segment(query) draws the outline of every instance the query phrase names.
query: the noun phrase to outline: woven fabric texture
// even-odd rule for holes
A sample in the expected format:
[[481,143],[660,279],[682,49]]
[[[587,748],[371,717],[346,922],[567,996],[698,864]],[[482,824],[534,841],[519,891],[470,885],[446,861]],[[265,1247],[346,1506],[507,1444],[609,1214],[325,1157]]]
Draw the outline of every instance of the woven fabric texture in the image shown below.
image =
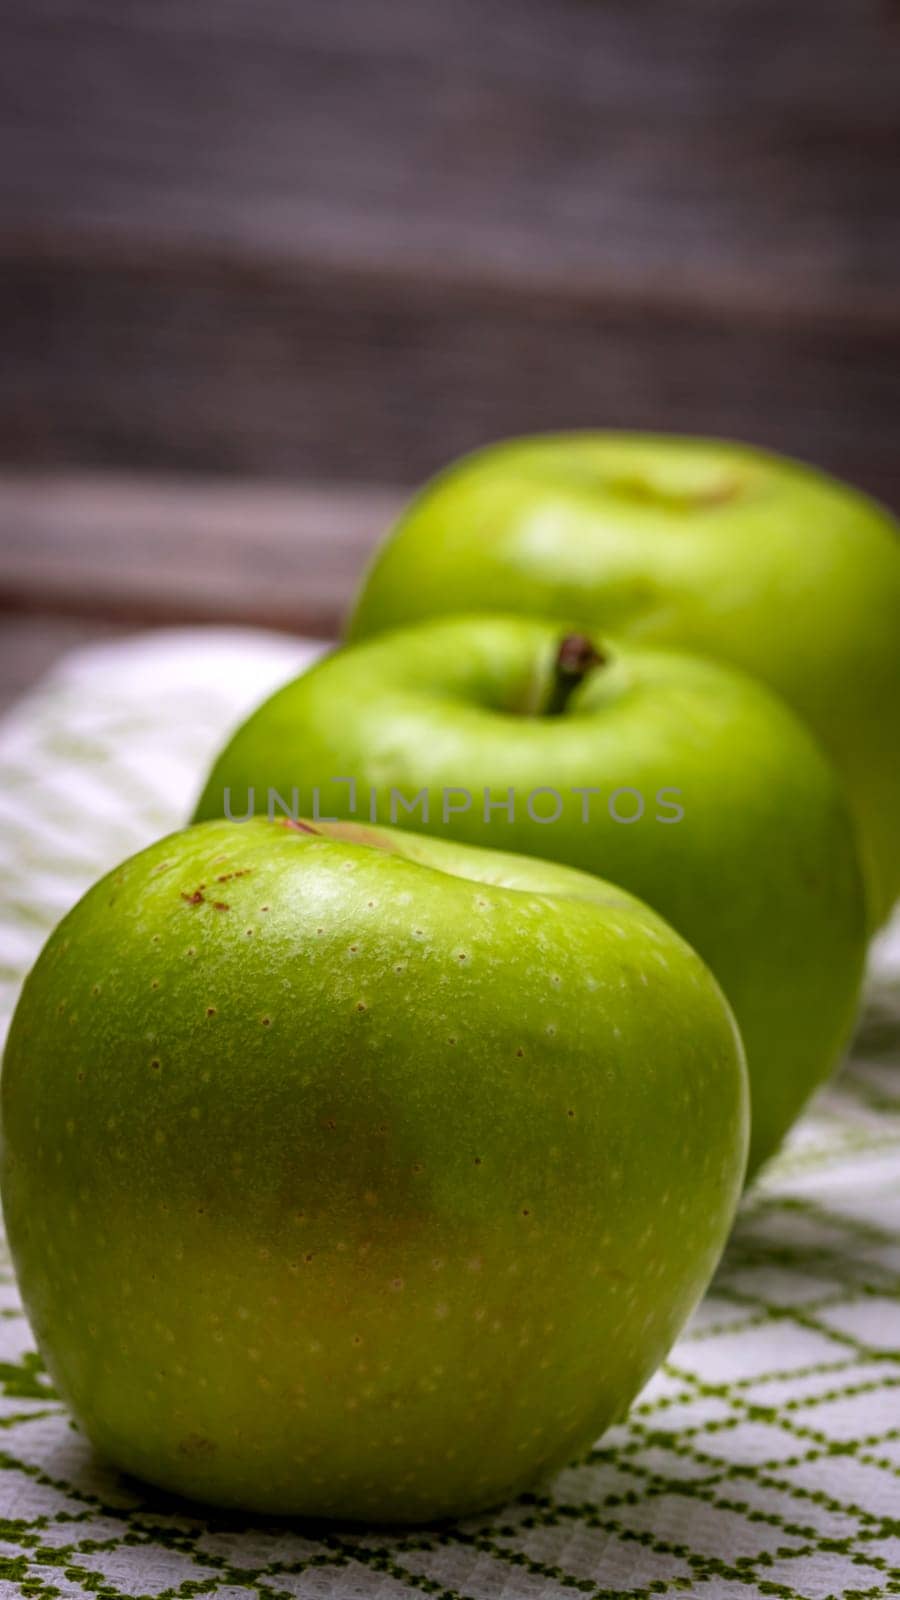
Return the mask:
[[[745,1202],[715,1283],[669,1360],[636,1402],[629,1419],[543,1489],[496,1513],[451,1527],[395,1535],[205,1514],[123,1479],[95,1458],[49,1387],[4,1256],[0,1293],[0,1579],[4,1592],[51,1596],[245,1597],[398,1597],[411,1594],[479,1599],[688,1594],[728,1600],[767,1596],[856,1599],[900,1593],[900,920],[874,950],[867,1006],[850,1061],[835,1085],[823,1093]],[[0,725],[0,1005],[4,1029],[24,974],[54,922],[102,871],[185,819],[208,761],[229,728],[260,696],[310,659],[314,647],[257,633],[212,630],[162,633],[85,651],[65,662]]]

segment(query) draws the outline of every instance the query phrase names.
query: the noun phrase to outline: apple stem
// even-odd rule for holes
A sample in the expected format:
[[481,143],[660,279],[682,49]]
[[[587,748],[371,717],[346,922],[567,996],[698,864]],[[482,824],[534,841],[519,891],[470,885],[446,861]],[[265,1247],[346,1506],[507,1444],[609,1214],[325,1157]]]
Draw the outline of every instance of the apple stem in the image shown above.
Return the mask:
[[548,697],[544,709],[544,715],[551,716],[563,714],[574,691],[594,668],[605,663],[607,658],[585,635],[571,634],[562,638],[557,651]]

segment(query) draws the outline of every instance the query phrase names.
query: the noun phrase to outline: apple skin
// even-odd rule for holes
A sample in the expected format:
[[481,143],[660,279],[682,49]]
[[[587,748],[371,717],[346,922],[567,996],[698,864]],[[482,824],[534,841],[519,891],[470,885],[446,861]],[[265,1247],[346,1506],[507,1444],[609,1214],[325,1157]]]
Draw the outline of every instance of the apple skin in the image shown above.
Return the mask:
[[[745,1041],[753,1102],[750,1172],[772,1154],[814,1088],[828,1076],[840,1057],[855,1018],[866,945],[865,898],[849,815],[838,777],[813,737],[782,701],[745,674],[689,655],[600,642],[608,658],[573,694],[563,715],[533,715],[545,702],[562,629],[530,618],[444,618],[386,634],[332,655],[271,698],[239,729],[214,766],[196,816],[222,816],[225,786],[230,787],[232,815],[242,815],[252,785],[257,808],[265,809],[270,784],[289,800],[294,785],[309,810],[312,785],[320,786],[320,813],[348,812],[349,790],[329,777],[355,777],[363,807],[371,784],[382,797],[377,819],[424,830],[422,815],[386,810],[391,784],[411,798],[426,787],[439,803],[443,787],[465,786],[476,798],[470,811],[444,819],[433,802],[427,829],[450,838],[552,859],[614,881],[652,905],[704,957],[729,997]],[[533,788],[548,785],[563,793],[564,813],[551,825],[532,821],[522,803]],[[645,798],[646,814],[636,825],[617,823],[608,814],[608,795],[620,787],[635,787]],[[675,824],[656,823],[653,797],[666,786],[680,790],[685,817]],[[497,813],[485,824],[480,796],[487,787],[498,799],[514,788],[518,801],[514,823]],[[589,784],[603,789],[584,823],[581,799],[568,791]]]
[[797,462],[724,441],[608,433],[584,433],[513,440],[478,452],[450,467],[420,493],[377,555],[362,587],[349,628],[353,640],[437,614],[482,610],[544,615],[656,644],[712,656],[748,670],[782,695],[814,730],[844,776],[857,824],[873,928],[885,919],[900,892],[900,552],[897,523],[887,511],[848,486]]
[[624,892],[564,868],[388,830],[321,824],[300,828],[261,821],[201,825],[152,845],[94,887],[53,934],[26,983],[8,1042],[2,1077],[2,1196],[9,1238],[28,1314],[54,1380],[98,1450],[122,1469],[189,1497],[255,1511],[382,1521],[421,1521],[498,1503],[564,1463],[620,1416],[666,1353],[711,1277],[739,1199],[747,1142],[748,1096],[742,1048],[732,1014],[706,966],[663,921]]

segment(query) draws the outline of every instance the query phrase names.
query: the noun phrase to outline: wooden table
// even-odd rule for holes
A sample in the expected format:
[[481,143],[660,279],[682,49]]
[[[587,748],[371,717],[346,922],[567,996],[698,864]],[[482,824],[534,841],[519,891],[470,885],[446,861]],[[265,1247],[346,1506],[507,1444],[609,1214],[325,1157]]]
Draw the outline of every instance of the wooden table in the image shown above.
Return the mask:
[[139,623],[222,616],[331,633],[368,549],[397,502],[388,485],[413,485],[456,454],[503,435],[550,428],[612,426],[732,435],[804,457],[900,505],[900,301],[895,290],[900,244],[899,10],[894,0],[698,0],[672,8],[642,0],[273,0],[34,0],[4,8],[0,66],[0,692],[8,694],[70,640]]
[[0,475],[0,705],[10,702],[66,648],[141,626],[203,622],[239,622],[326,637],[334,636],[368,555],[403,503],[403,492],[382,487],[293,487],[283,484],[82,473],[31,474],[22,472]]

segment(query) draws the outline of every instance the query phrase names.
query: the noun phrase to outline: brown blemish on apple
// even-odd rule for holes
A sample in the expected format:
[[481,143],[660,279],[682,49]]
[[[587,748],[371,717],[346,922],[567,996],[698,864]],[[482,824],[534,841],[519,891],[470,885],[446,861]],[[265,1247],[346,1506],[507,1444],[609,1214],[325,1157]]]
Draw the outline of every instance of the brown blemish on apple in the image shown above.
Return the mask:
[[307,822],[289,817],[279,819],[279,825],[295,831],[303,832],[308,834],[317,835],[320,831]]
[[207,1458],[215,1454],[216,1446],[212,1440],[205,1436],[197,1433],[193,1433],[188,1435],[178,1443],[178,1454],[190,1460]]
[[213,904],[213,909],[220,912],[226,912],[230,910],[230,906],[228,903],[221,901],[215,901]]
[[624,474],[606,479],[606,486],[614,495],[651,505],[656,504],[674,512],[718,506],[739,498],[745,491],[746,485],[736,473],[724,473],[712,479],[707,485],[682,488],[666,485],[650,476],[644,477]]
[[378,828],[352,820],[337,820],[314,828],[307,824],[301,824],[305,831],[317,834],[321,837],[358,844],[387,853],[404,854],[402,845],[391,838],[384,836]]
[[203,904],[205,897],[203,892],[207,886],[204,883],[191,893],[181,892],[181,899],[186,903],[195,906]]
[[254,869],[246,868],[244,869],[238,869],[228,873],[221,874],[216,878],[216,882],[223,883],[248,875]]
[[735,476],[721,478],[718,483],[710,485],[705,491],[696,491],[693,501],[699,506],[716,506],[726,503],[739,497],[743,490],[743,486],[740,480]]

